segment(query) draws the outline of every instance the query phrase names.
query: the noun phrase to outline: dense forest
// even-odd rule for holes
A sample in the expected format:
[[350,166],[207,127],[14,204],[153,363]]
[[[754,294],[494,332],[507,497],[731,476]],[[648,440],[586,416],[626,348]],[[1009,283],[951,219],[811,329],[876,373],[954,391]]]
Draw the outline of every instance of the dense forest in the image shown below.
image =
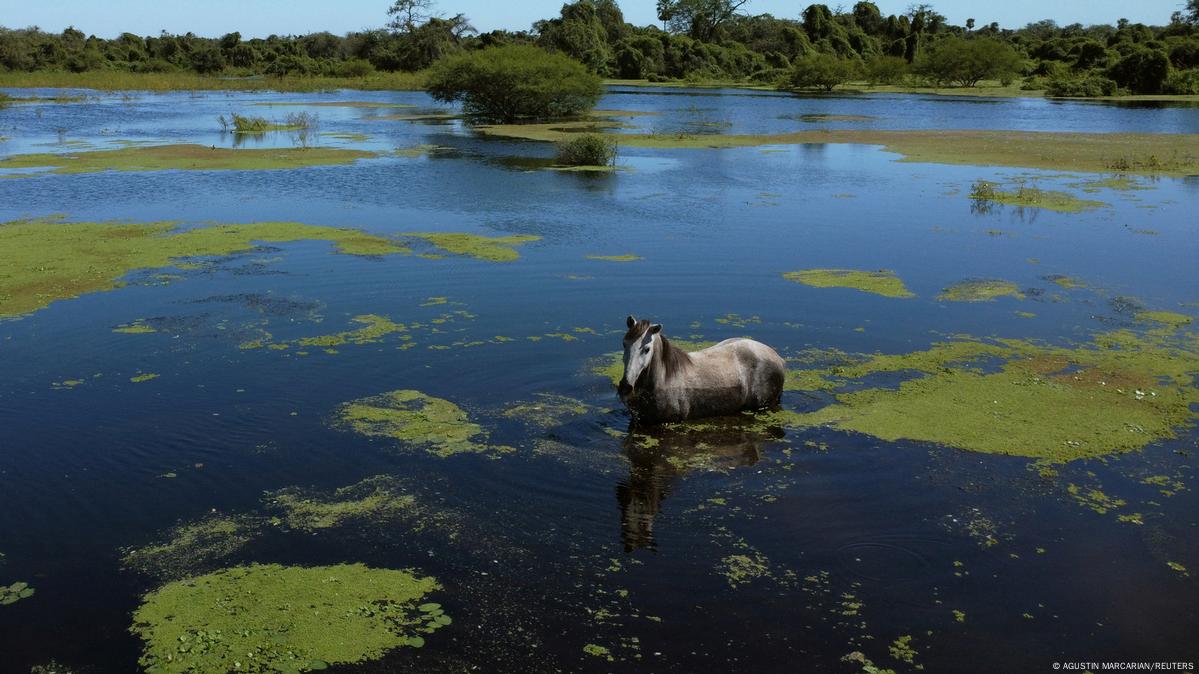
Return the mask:
[[657,81],[745,81],[788,88],[831,88],[846,82],[972,87],[987,79],[1062,96],[1133,94],[1199,94],[1199,0],[1191,0],[1162,27],[1119,20],[1115,25],[1059,25],[1047,19],[1014,30],[969,19],[964,26],[953,26],[929,4],[913,5],[902,15],[883,15],[873,2],[856,2],[848,12],[813,3],[794,18],[749,13],[748,0],[657,0],[660,25],[638,27],[626,22],[616,0],[577,0],[562,6],[559,16],[536,22],[529,30],[477,32],[464,15],[434,14],[431,0],[397,0],[388,12],[387,27],[338,36],[330,33],[245,39],[237,32],[214,38],[166,33],[148,37],[127,33],[105,40],[70,27],[57,35],[32,28],[0,28],[0,70],[85,72],[105,69],[165,73],[180,71],[237,77],[257,75],[363,77],[378,71],[421,71],[445,55],[503,45],[532,44],[570,56],[603,77]]

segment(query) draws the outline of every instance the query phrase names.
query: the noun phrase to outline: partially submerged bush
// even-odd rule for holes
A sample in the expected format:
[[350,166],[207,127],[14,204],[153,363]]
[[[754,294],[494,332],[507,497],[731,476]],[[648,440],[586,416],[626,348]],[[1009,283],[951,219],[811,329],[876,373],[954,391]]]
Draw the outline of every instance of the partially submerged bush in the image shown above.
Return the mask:
[[602,93],[601,79],[580,63],[560,54],[552,54],[532,45],[510,45],[448,56],[435,63],[429,70],[426,88],[435,100],[446,102],[461,101],[466,116],[480,120],[506,123],[577,116],[593,107]]
[[585,133],[564,141],[559,142],[557,146],[557,164],[568,166],[614,166],[617,154],[617,143],[612,139],[601,134]]

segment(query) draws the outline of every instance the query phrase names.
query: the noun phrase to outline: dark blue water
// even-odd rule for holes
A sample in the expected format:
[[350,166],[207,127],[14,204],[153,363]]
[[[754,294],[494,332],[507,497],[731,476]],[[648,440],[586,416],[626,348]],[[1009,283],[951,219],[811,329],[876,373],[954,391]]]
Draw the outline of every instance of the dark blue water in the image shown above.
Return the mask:
[[[1146,190],[1081,192],[1086,176],[1014,169],[903,163],[875,148],[840,144],[696,151],[622,148],[622,172],[588,175],[529,169],[550,145],[480,138],[461,123],[383,119],[437,109],[422,93],[341,92],[334,94],[105,94],[78,104],[14,105],[0,112],[0,154],[120,147],[115,141],[233,143],[215,119],[232,111],[278,118],[304,108],[255,106],[262,102],[370,100],[412,104],[412,108],[316,108],[322,133],[368,133],[366,141],[319,136],[319,144],[377,150],[436,145],[428,154],[293,171],[115,173],[0,180],[0,222],[59,214],[71,220],[214,222],[295,221],[389,233],[424,231],[538,234],[514,262],[335,255],[328,244],[300,241],[221,259],[163,284],[154,270],[133,273],[121,289],[63,301],[0,328],[0,585],[25,579],[38,594],[0,609],[0,671],[22,672],[53,659],[87,672],[135,671],[140,644],[128,631],[131,611],[160,581],[121,567],[121,548],[160,541],[168,527],[210,514],[261,512],[263,492],[294,485],[330,490],[381,473],[404,479],[418,496],[460,514],[469,534],[452,541],[429,532],[349,526],[314,535],[268,532],[220,564],[354,562],[435,574],[454,622],[419,651],[403,649],[355,671],[796,671],[861,671],[841,657],[859,650],[880,667],[913,670],[887,653],[894,639],[909,634],[925,671],[1049,671],[1053,662],[1071,660],[1195,660],[1199,563],[1193,429],[1132,455],[1066,465],[1057,480],[1041,479],[1025,460],[823,430],[667,437],[660,452],[640,452],[623,438],[628,422],[608,382],[590,368],[619,347],[625,314],[658,319],[672,337],[711,340],[749,334],[792,356],[809,349],[904,353],[954,333],[1080,341],[1122,319],[1108,300],[1128,295],[1148,306],[1199,315],[1197,182],[1140,179]],[[773,133],[809,128],[960,128],[1199,133],[1199,108],[1132,109],[1045,101],[886,95],[804,99],[761,92],[619,89],[600,108],[658,113],[624,119],[641,131]],[[330,417],[340,403],[395,389],[414,389],[454,401],[514,452],[497,460],[476,456],[439,458],[331,428]],[[238,347],[266,330],[278,341],[351,329],[350,317],[366,313],[425,323],[455,309],[473,314],[413,335],[413,349],[396,338],[309,354]],[[972,181],[1020,179],[1108,203],[1084,214],[1008,208],[978,214],[968,196]],[[892,268],[918,297],[907,301],[788,283],[780,273],[809,267]],[[998,277],[1063,298],[971,304],[937,302],[934,296],[951,282]],[[504,417],[507,406],[549,393],[582,400],[590,411],[548,429]],[[1064,493],[1070,483],[1098,484],[1148,514],[1140,527],[1083,508]],[[734,587],[720,570],[722,558],[748,552],[769,561],[765,576]],[[1139,477],[1178,474],[1188,488],[1166,499]],[[805,123],[804,114],[868,114],[867,122]],[[1057,273],[1083,279],[1090,288],[1065,293],[1044,278]],[[113,328],[142,318],[160,330],[147,336],[113,333]],[[818,399],[793,391],[783,406],[811,410]],[[291,146],[292,134],[271,134],[248,145]],[[584,654],[589,643],[610,647],[617,663]],[[690,457],[715,455],[709,468],[680,468]],[[586,255],[643,257],[629,264],[586,259]],[[731,313],[758,319],[742,325],[719,321]],[[161,377],[138,385],[129,378],[148,371]],[[435,295],[460,304],[420,306]]]

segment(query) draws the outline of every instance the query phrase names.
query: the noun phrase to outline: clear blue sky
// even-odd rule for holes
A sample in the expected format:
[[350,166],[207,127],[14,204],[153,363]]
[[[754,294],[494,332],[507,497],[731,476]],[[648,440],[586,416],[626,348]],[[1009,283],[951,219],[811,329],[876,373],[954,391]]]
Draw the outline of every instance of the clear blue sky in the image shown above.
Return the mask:
[[[0,24],[11,29],[35,25],[56,33],[70,24],[89,34],[110,38],[124,31],[150,36],[164,30],[176,33],[191,32],[210,37],[238,30],[246,37],[263,37],[270,34],[301,34],[323,30],[339,33],[384,25],[389,0],[129,0],[0,0]],[[1050,17],[1059,23],[1114,23],[1119,17],[1150,24],[1165,24],[1172,12],[1181,8],[1185,0],[1003,0],[943,0],[930,3],[953,23],[960,25],[972,16],[981,25],[996,21],[1005,27],[1016,27]],[[484,31],[498,28],[527,29],[535,20],[556,15],[562,0],[438,0],[437,10],[446,14],[466,13],[476,28]],[[795,18],[809,0],[751,0],[747,8],[752,13],[766,13]],[[641,25],[655,22],[655,0],[624,0],[620,3],[628,21]],[[884,14],[904,12],[910,0],[882,0],[877,2]],[[843,7],[850,8],[854,2],[847,0]],[[835,8],[837,1],[825,2]]]

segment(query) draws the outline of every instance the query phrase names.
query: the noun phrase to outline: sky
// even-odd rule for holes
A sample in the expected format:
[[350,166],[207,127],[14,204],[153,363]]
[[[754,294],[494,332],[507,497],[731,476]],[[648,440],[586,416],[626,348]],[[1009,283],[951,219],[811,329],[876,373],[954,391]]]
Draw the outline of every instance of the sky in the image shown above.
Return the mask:
[[[390,0],[141,0],[0,0],[0,27],[21,28],[35,25],[54,33],[72,25],[86,33],[109,38],[126,31],[142,35],[155,35],[164,30],[174,33],[192,32],[210,38],[238,30],[245,38],[329,31],[337,34],[385,25]],[[1118,17],[1153,25],[1167,24],[1170,14],[1186,4],[1182,0],[1007,0],[937,0],[930,3],[954,24],[961,25],[971,17],[981,26],[996,21],[1003,27],[1014,28],[1049,17],[1061,24],[1114,23]],[[538,19],[556,16],[563,0],[518,0],[510,3],[491,0],[438,0],[436,10],[443,14],[464,13],[480,32],[503,28],[514,30],[527,29]],[[770,13],[780,17],[796,18],[810,0],[751,0],[746,8],[751,14]],[[622,0],[621,5],[627,21],[640,25],[656,23],[655,0]],[[876,0],[884,15],[904,12],[912,0]],[[848,10],[855,0],[848,0],[842,4]],[[839,2],[826,0],[833,9]]]

